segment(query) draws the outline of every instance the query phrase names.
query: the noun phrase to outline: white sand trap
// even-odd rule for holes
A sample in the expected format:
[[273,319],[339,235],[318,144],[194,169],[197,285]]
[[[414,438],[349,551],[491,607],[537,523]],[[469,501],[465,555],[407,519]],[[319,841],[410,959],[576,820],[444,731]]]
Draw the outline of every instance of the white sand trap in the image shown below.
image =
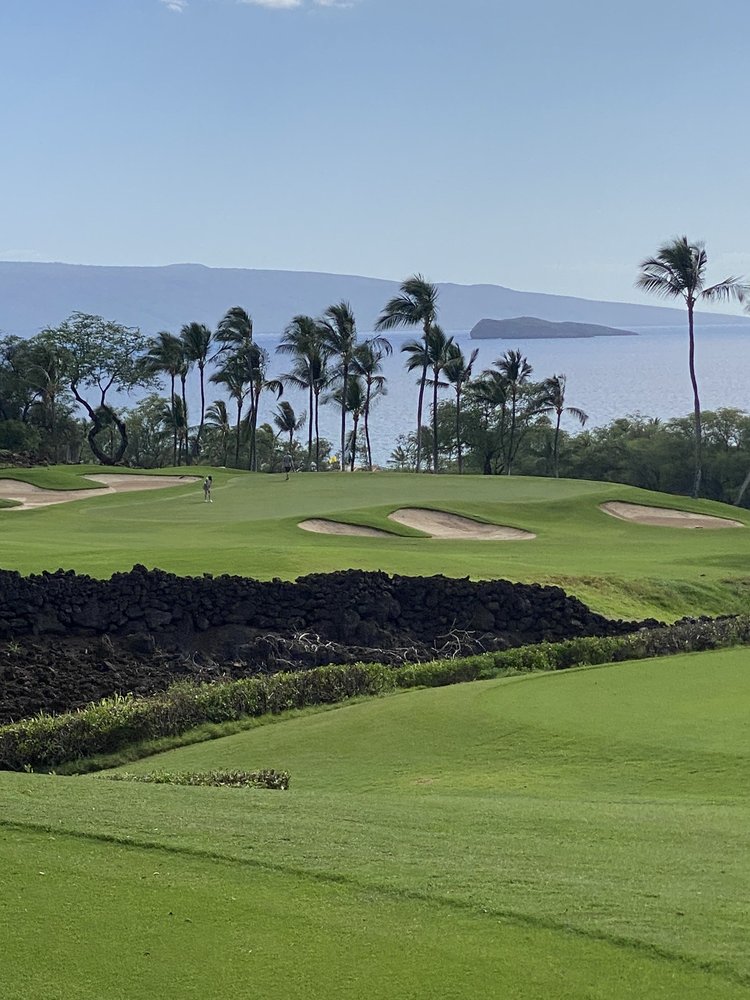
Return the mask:
[[654,507],[622,502],[608,502],[600,505],[600,509],[606,513],[617,518],[645,525],[682,528],[700,528],[707,529],[740,528],[745,526],[739,521],[675,509]]
[[320,519],[308,519],[299,523],[298,526],[304,530],[317,533],[366,537],[385,537],[393,539],[395,536],[391,533],[374,528]]
[[535,534],[519,529],[480,522],[473,519],[442,511],[413,508],[406,508],[395,511],[388,518],[400,524],[425,532],[435,538],[447,539],[494,540],[510,541],[515,540],[527,540],[535,538]]
[[200,482],[199,477],[115,474],[87,474],[85,478],[102,484],[106,488],[100,489],[59,490],[44,489],[25,482],[7,479],[0,479],[0,499],[16,501],[21,505],[2,510],[15,511],[30,509],[117,493],[158,489]]

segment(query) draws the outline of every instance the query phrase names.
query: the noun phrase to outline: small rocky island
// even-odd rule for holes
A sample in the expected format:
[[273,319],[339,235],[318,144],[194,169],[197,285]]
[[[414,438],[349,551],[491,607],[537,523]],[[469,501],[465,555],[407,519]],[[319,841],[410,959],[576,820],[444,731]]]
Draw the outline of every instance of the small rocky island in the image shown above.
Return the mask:
[[482,319],[470,330],[470,338],[475,339],[506,339],[517,340],[522,339],[611,337],[616,336],[638,336],[636,332],[596,324],[573,322],[553,322],[534,317],[526,316],[506,319]]

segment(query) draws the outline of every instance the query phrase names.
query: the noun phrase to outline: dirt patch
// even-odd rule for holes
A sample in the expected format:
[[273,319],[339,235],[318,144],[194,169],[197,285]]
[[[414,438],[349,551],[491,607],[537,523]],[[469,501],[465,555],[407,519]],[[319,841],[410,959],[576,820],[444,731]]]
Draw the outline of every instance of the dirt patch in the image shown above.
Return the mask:
[[349,524],[321,519],[308,519],[297,524],[302,529],[310,532],[337,535],[342,535],[366,537],[384,537],[394,539],[394,535],[388,532],[371,527]]
[[527,540],[535,538],[535,534],[523,530],[510,527],[484,523],[462,516],[441,511],[413,508],[405,508],[396,511],[389,515],[390,519],[398,523],[424,532],[436,538],[447,539],[491,540],[511,541],[516,540]]
[[675,509],[654,507],[622,502],[608,502],[600,505],[600,509],[610,515],[626,521],[653,526],[700,529],[740,528],[745,526],[739,521]]
[[20,505],[3,510],[19,511],[117,493],[159,489],[198,482],[200,478],[193,476],[170,476],[115,474],[85,475],[86,479],[102,484],[102,489],[55,490],[41,488],[25,482],[7,479],[0,479],[0,499],[15,501]]

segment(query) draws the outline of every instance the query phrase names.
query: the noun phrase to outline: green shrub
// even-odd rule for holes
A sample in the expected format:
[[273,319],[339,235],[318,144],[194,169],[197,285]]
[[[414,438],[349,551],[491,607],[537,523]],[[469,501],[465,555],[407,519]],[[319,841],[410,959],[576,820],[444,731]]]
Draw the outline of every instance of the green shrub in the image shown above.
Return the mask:
[[121,772],[100,776],[109,780],[190,786],[228,787],[235,788],[260,787],[281,790],[289,789],[290,779],[289,772],[267,769],[249,772],[240,770],[199,772],[172,772],[162,771],[142,774],[126,772]]

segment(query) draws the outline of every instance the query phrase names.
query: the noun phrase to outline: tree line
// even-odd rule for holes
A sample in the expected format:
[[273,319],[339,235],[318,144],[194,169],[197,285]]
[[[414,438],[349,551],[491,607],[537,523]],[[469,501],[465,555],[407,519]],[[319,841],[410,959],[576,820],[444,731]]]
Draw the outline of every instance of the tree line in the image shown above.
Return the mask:
[[[578,470],[587,447],[591,456],[602,434],[631,435],[643,452],[645,439],[656,441],[684,466],[685,421],[647,422],[647,417],[624,418],[602,429],[571,435],[560,429],[565,413],[584,427],[588,415],[566,401],[566,375],[557,373],[534,382],[532,366],[520,350],[508,350],[486,370],[475,373],[477,350],[468,357],[439,324],[438,288],[418,273],[406,279],[382,309],[373,335],[360,340],[352,307],[343,301],[330,306],[318,317],[297,314],[287,326],[275,351],[288,361],[288,371],[271,378],[269,353],[254,340],[252,316],[241,306],[230,307],[214,330],[196,321],[147,339],[139,330],[81,312],[27,340],[12,336],[0,337],[0,449],[58,463],[90,457],[103,464],[164,465],[218,464],[257,470],[278,468],[282,454],[291,453],[298,466],[309,470],[373,468],[370,414],[388,390],[382,364],[393,348],[384,334],[397,328],[416,328],[420,335],[401,344],[406,368],[416,376],[416,428],[399,438],[389,464],[402,469],[507,474],[584,475],[589,478],[639,478],[634,466]],[[744,300],[749,287],[734,276],[709,286],[706,281],[707,256],[704,246],[681,237],[662,245],[654,256],[641,262],[637,286],[664,297],[683,298],[687,308],[689,369],[694,399],[691,433],[692,481],[686,488],[684,472],[666,477],[684,493],[746,493],[750,474],[738,470],[750,456],[738,457],[731,475],[713,476],[712,439],[705,435],[695,371],[695,305],[701,301]],[[320,407],[333,404],[341,415],[337,447],[320,436]],[[743,453],[747,445],[741,412],[724,410],[733,417],[732,447]],[[308,409],[298,415],[283,395],[288,387],[305,393]],[[187,386],[197,378],[200,402],[197,413],[189,413]],[[122,398],[135,390],[147,394],[135,407],[126,408]],[[206,381],[224,396],[206,406]],[[262,407],[276,403],[270,421],[259,422]],[[703,488],[704,461],[709,463],[710,482]]]

